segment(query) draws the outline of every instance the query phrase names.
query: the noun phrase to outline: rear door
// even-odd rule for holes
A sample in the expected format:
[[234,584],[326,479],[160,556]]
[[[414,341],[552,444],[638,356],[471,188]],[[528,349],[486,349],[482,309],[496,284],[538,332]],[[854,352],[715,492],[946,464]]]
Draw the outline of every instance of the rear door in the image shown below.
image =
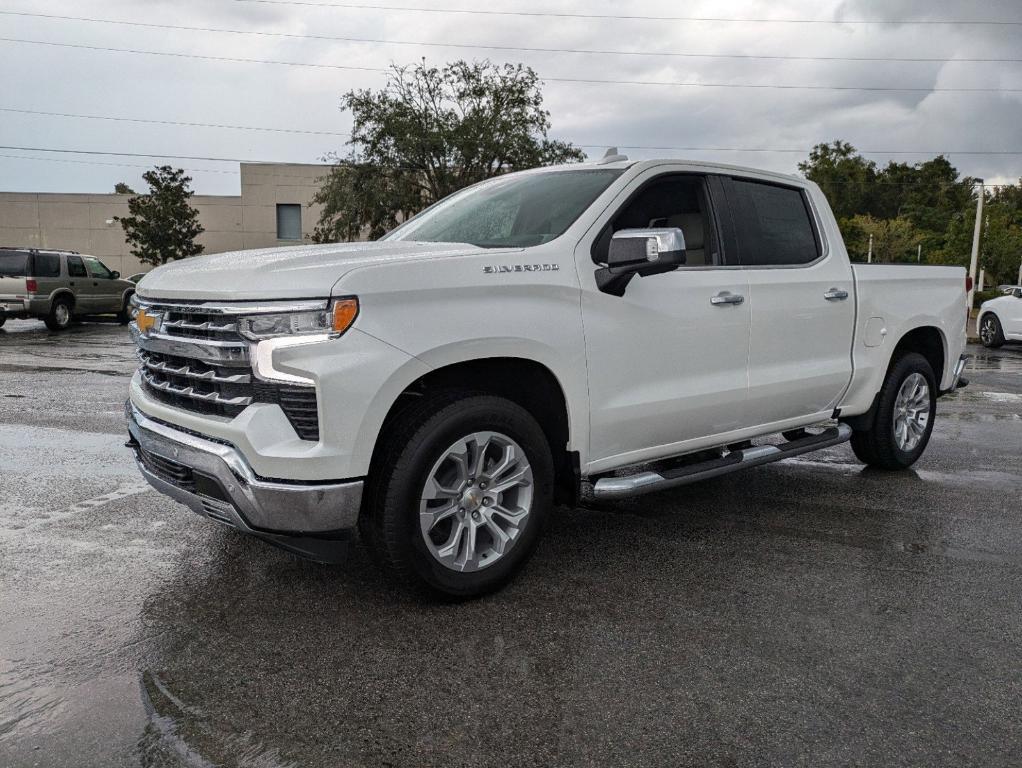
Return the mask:
[[96,301],[94,282],[88,272],[81,256],[74,254],[67,254],[66,261],[69,287],[75,297],[76,312],[84,314],[95,311]]
[[805,189],[751,178],[732,177],[723,179],[739,261],[748,280],[751,327],[749,355],[749,417],[755,425],[766,425],[830,411],[836,406],[852,375],[851,350],[855,319],[854,285],[851,268],[843,249],[830,248],[822,236],[819,220]]

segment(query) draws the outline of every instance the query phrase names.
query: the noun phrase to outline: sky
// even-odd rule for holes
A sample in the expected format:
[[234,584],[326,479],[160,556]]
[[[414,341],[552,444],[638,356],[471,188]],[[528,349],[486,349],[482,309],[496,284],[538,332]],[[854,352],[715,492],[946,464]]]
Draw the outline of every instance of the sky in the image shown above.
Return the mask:
[[[382,88],[385,75],[372,70],[420,60],[437,65],[460,58],[523,62],[540,74],[553,137],[579,144],[594,158],[612,144],[633,158],[674,157],[721,161],[793,173],[814,144],[841,138],[882,165],[891,160],[917,162],[944,152],[963,174],[998,183],[1018,182],[1022,168],[1022,1],[889,0],[625,2],[618,0],[490,0],[353,0],[204,0],[0,0],[0,119],[0,146],[0,158],[0,192],[110,192],[118,180],[143,190],[142,172],[168,154],[253,161],[318,162],[330,151],[342,152],[351,117],[339,110],[339,95],[351,89]],[[238,194],[237,162],[166,160],[189,171],[200,194]],[[47,152],[43,148],[141,154],[145,157]],[[227,57],[321,65],[299,66],[219,60]],[[565,16],[455,13],[456,8]],[[254,34],[147,27],[142,24],[258,32]],[[850,61],[846,58],[912,58],[938,61]],[[487,50],[471,46],[546,48],[554,51]],[[568,83],[560,79],[619,80],[628,83]],[[577,14],[658,17],[654,18],[581,18]],[[62,19],[53,16],[99,19],[134,25]],[[144,123],[134,120],[208,124],[203,126]],[[638,83],[699,83],[700,87]],[[309,38],[365,38],[375,42]]]

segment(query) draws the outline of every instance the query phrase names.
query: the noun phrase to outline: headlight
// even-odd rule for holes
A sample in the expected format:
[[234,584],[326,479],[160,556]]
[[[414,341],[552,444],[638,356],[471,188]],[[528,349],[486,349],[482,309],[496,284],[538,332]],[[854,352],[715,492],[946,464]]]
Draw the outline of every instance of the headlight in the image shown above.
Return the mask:
[[351,297],[334,300],[323,309],[306,310],[276,313],[255,314],[239,318],[238,329],[241,335],[254,341],[276,338],[307,335],[325,335],[336,337],[344,333],[352,324],[358,315],[359,307],[357,298]]

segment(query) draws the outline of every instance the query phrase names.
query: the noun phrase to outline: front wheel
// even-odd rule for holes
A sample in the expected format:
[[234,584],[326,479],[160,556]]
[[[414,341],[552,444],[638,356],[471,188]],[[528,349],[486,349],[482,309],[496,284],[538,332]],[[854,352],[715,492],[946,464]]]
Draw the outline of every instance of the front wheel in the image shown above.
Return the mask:
[[541,427],[527,410],[503,398],[486,395],[442,393],[427,395],[389,424],[371,471],[360,526],[362,536],[375,558],[390,575],[449,597],[468,598],[501,588],[523,566],[535,547],[552,504],[554,473],[550,449]]
[[979,330],[980,340],[985,347],[992,348],[997,348],[1003,345],[1005,340],[1000,322],[996,315],[989,311],[981,320]]
[[915,463],[925,450],[932,432],[936,408],[936,384],[933,371],[927,359],[918,353],[908,353],[897,358],[892,364],[881,390],[871,424],[867,429],[859,430],[852,434],[851,445],[856,456],[867,465],[888,470],[904,469]]
[[117,313],[116,317],[117,321],[120,325],[126,325],[130,323],[131,319],[131,314],[130,301],[131,297],[130,295],[124,300],[121,311]]

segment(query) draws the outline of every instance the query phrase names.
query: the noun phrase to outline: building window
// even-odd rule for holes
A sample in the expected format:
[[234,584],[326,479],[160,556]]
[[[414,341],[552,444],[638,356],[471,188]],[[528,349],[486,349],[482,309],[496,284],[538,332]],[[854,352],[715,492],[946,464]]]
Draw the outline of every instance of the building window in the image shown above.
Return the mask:
[[277,235],[277,240],[302,240],[301,204],[277,204],[276,209]]

